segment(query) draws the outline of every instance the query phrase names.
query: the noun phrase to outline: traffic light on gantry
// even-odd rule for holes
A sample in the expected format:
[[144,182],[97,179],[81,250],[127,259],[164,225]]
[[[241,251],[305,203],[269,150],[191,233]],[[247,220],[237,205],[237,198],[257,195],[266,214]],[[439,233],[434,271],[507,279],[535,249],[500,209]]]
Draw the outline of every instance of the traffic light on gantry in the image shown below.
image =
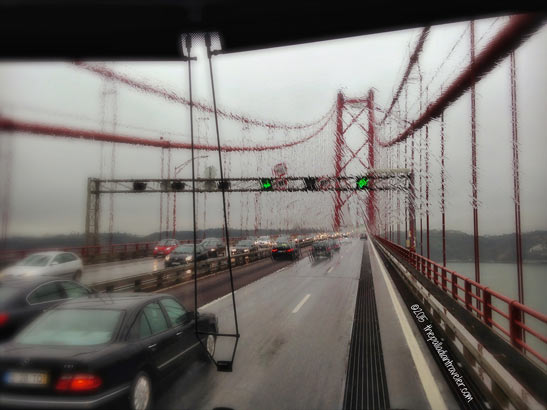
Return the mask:
[[369,186],[370,178],[367,176],[356,177],[356,189],[361,190],[369,188]]
[[305,186],[307,191],[316,191],[317,189],[317,178],[313,177],[306,177],[304,178]]
[[264,191],[269,191],[273,190],[273,186],[272,179],[268,178],[265,178],[260,180],[261,184],[261,190]]

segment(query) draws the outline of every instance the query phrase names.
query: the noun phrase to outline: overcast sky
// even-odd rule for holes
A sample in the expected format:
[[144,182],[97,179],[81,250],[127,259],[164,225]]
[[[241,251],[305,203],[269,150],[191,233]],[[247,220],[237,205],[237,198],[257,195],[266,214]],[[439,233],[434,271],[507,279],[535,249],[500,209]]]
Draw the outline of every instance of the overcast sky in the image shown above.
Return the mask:
[[[225,110],[263,120],[292,124],[316,122],[332,108],[339,90],[349,97],[364,96],[373,86],[377,105],[387,109],[421,30],[415,29],[303,45],[216,56],[214,62],[217,105]],[[114,131],[121,134],[190,142],[189,108],[118,84],[109,84],[95,74],[66,62],[48,63],[0,63],[0,114],[30,121],[95,130]],[[11,141],[12,154],[9,235],[40,235],[84,231],[87,177],[111,177],[112,144],[49,137],[2,133],[0,149],[5,153]],[[477,119],[479,198],[479,230],[482,235],[514,232],[509,61],[505,60],[477,85]],[[523,231],[547,229],[546,190],[547,118],[547,27],[543,27],[516,52],[521,180],[521,206]],[[229,194],[231,228],[278,227],[328,227],[332,220],[332,197],[328,194],[274,194]],[[445,112],[447,193],[447,228],[472,232],[471,181],[470,93],[464,95]],[[225,172],[230,176],[271,176],[273,165],[284,160],[291,175],[334,175],[334,116],[321,132],[307,142],[284,150],[225,154]],[[469,62],[469,22],[432,27],[420,60],[424,91],[428,87],[428,101],[432,102]],[[114,231],[147,234],[159,230],[159,194],[143,196],[127,195],[114,198]],[[173,62],[104,63],[112,70],[188,97],[187,63]],[[223,119],[219,120],[222,144],[252,146],[299,140],[317,131],[322,123],[300,131],[270,131]],[[158,178],[161,174],[161,149],[116,145],[114,175],[118,178]],[[440,228],[440,121],[430,123],[430,209],[432,229]],[[212,104],[207,61],[203,44],[197,43],[194,51],[198,61],[192,65],[194,99]],[[216,227],[222,222],[219,195],[199,196],[199,227]],[[481,50],[509,18],[485,19],[476,23],[477,50]],[[197,142],[215,144],[213,117],[196,111],[194,124]],[[418,69],[411,76],[406,103],[409,120],[420,113]],[[177,229],[191,229],[191,196],[181,193],[177,200]],[[416,147],[422,147],[422,163],[418,148],[415,152],[415,171],[425,179],[425,131],[415,136]],[[360,195],[355,195],[343,210],[346,224],[357,223]],[[215,152],[199,152],[209,158],[198,159],[198,176],[205,176],[206,166],[219,167]],[[366,138],[355,125],[345,136],[347,145],[355,151]],[[376,130],[384,141],[393,137],[401,128],[395,120]],[[171,152],[171,170],[191,157],[189,150]],[[386,167],[394,150],[377,149],[377,167]],[[110,202],[106,196],[102,202],[101,230],[107,232]],[[356,160],[345,170],[350,176],[364,171],[364,167]],[[386,195],[377,197],[380,209],[390,208]],[[404,116],[405,97],[403,93],[396,115]],[[178,176],[190,177],[189,165]],[[101,97],[105,88],[117,92]],[[5,155],[0,172],[6,173]],[[365,149],[359,157],[367,164]],[[362,107],[349,110],[355,115]],[[166,167],[168,152],[163,153]],[[351,121],[347,112],[343,121]]]

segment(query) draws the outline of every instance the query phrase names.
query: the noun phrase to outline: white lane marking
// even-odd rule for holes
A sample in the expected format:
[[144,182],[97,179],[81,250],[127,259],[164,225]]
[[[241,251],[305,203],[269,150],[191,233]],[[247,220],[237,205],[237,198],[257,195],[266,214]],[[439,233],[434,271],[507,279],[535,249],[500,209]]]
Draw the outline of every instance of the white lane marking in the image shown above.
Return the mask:
[[370,244],[374,252],[384,280],[386,285],[395,310],[413,359],[425,393],[432,409],[448,409],[444,401],[423,354],[405,316],[399,301],[397,298],[389,277],[374,245]]
[[[231,291],[230,293],[227,294],[210,302],[209,303],[198,308],[198,310],[204,309],[211,306],[212,305],[232,295]],[[237,291],[236,289],[234,292],[234,296],[237,292]]]
[[297,313],[302,306],[304,305],[311,295],[309,294],[307,294],[302,300],[295,308],[292,312],[293,313]]
[[328,269],[327,273],[330,273],[332,271],[333,267],[332,266]]
[[[273,272],[269,275],[267,275],[255,281],[251,282],[244,286],[234,291],[234,296],[238,291],[258,282],[259,282],[267,278],[271,275],[278,272],[282,271],[288,267],[283,267]],[[231,292],[227,294],[210,302],[209,303],[198,308],[198,310],[204,309],[230,296],[231,296]],[[206,276],[202,278],[198,278],[198,280],[207,278],[209,276]],[[176,286],[180,286],[184,284],[176,284],[178,285],[173,285]],[[166,289],[162,289],[159,291],[161,291]],[[191,282],[187,282],[185,283],[189,283]],[[170,288],[165,288],[168,289]]]

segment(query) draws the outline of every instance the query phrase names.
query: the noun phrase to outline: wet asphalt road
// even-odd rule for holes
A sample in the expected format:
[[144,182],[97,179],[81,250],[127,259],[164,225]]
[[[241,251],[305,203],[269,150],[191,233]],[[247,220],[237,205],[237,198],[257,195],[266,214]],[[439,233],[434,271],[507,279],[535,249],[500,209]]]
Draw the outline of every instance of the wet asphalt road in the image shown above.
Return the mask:
[[[341,250],[330,260],[324,259],[315,263],[305,256],[296,263],[280,262],[273,264],[268,260],[234,271],[236,286],[241,285],[235,295],[241,336],[232,373],[219,373],[211,363],[194,362],[163,385],[154,402],[154,409],[210,409],[221,407],[236,409],[333,409],[342,407],[345,378],[363,242],[354,239],[352,243],[343,244]],[[228,274],[222,275],[198,282],[198,305],[206,304],[199,311],[216,313],[221,332],[235,332],[232,299],[229,295],[221,296],[229,291]],[[227,359],[232,355],[233,339],[218,338],[215,359]],[[193,287],[189,284],[167,290],[181,298],[188,306],[188,299],[193,297]]]

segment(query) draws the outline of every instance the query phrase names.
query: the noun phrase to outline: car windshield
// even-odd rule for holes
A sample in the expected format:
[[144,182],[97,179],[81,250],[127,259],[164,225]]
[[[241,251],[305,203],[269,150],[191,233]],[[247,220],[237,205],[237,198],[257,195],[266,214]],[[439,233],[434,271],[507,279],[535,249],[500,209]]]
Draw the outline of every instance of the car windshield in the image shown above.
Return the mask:
[[17,263],[17,265],[24,266],[32,266],[36,267],[43,266],[47,266],[52,257],[51,255],[37,254],[33,254],[35,255],[30,255],[24,259]]
[[162,240],[157,243],[157,246],[167,246],[170,241],[166,239]]
[[87,309],[57,309],[48,312],[39,317],[27,327],[14,339],[18,343],[30,345],[52,345],[75,346],[86,346],[104,344],[111,340],[117,327],[122,311],[116,310]]
[[268,241],[271,239],[267,236],[263,236],[258,239],[261,241]]

